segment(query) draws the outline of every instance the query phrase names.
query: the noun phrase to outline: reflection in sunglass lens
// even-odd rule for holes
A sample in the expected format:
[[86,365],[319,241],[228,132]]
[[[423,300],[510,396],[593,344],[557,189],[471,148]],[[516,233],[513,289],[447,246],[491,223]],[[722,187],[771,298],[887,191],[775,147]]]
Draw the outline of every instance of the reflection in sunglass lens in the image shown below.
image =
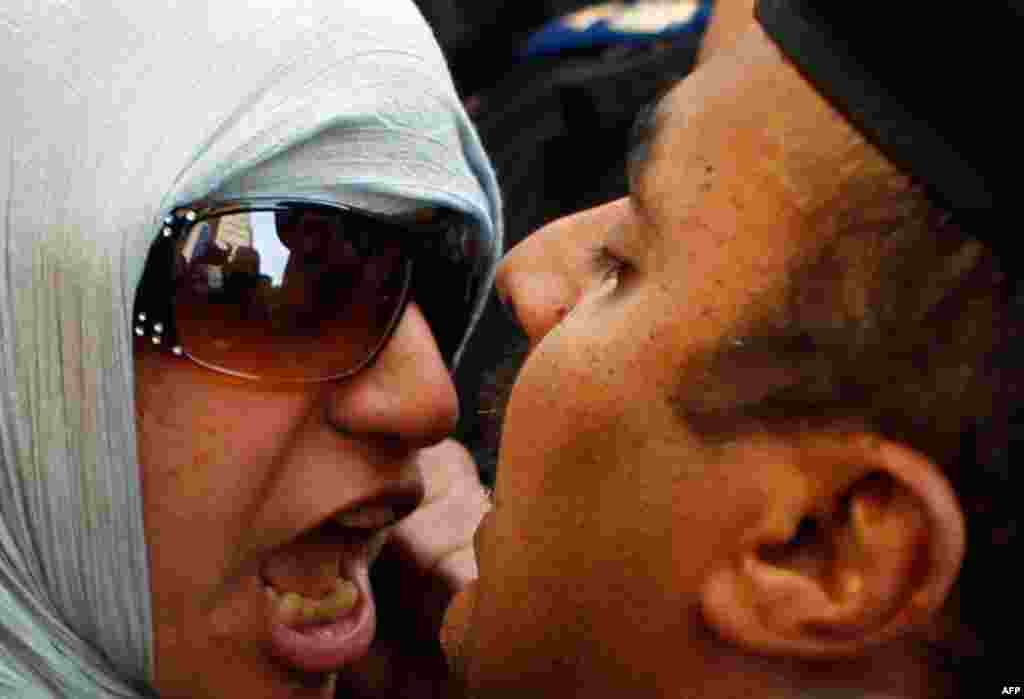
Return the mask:
[[408,291],[412,263],[395,236],[386,227],[326,209],[314,208],[281,212],[255,211],[227,214],[197,222],[178,243],[175,267],[175,318],[179,339],[185,353],[200,363],[241,376],[290,381],[309,381],[344,376],[360,368],[386,340],[403,308]]

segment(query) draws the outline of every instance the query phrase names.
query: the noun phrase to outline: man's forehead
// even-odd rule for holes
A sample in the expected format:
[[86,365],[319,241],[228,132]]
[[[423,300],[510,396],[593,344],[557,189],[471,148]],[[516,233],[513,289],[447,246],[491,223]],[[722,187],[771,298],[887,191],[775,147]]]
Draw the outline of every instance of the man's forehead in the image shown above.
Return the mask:
[[[803,211],[813,211],[836,198],[851,179],[863,180],[892,173],[894,169],[804,78],[756,26],[731,50],[721,51],[665,94],[649,114],[645,127],[648,133],[647,162],[631,169],[631,183],[638,198],[653,206],[685,206],[690,196],[712,185],[709,178],[731,177],[737,182],[770,176],[786,190],[791,204]],[[698,189],[693,193],[679,191],[685,184]],[[678,178],[685,171],[685,182]]]
[[630,185],[641,209],[657,210],[661,214],[677,211],[696,201],[697,194],[709,191],[712,177],[718,168],[746,167],[742,153],[722,148],[723,139],[749,137],[741,115],[752,108],[747,102],[757,99],[757,92],[743,88],[749,71],[737,71],[737,56],[717,56],[677,83],[639,117],[635,127],[634,144],[630,159]]

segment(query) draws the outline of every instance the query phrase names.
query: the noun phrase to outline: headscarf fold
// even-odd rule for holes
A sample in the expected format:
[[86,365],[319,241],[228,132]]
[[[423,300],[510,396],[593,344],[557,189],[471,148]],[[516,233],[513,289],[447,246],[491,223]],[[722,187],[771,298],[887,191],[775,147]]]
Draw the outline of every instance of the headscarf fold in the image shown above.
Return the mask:
[[174,207],[208,196],[311,195],[388,213],[432,205],[456,209],[476,219],[486,244],[501,248],[501,214],[494,174],[459,101],[435,39],[411,0],[232,0],[155,3],[127,0],[9,0],[0,7],[0,377],[0,696],[39,697],[148,696],[154,667],[147,556],[136,444],[130,313],[145,257],[163,216]]

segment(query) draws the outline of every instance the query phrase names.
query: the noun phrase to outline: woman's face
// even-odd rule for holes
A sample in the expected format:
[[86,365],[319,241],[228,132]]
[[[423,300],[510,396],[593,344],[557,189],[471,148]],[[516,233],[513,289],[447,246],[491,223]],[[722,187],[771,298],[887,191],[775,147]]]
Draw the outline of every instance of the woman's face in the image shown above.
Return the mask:
[[374,633],[375,614],[366,571],[387,534],[387,523],[410,512],[422,499],[423,487],[416,459],[420,449],[440,441],[453,430],[459,412],[454,388],[426,321],[414,301],[409,304],[393,336],[372,366],[348,379],[317,384],[268,385],[219,374],[165,352],[155,352],[137,338],[135,363],[137,424],[151,578],[156,688],[163,697],[332,697],[335,670],[364,654]]

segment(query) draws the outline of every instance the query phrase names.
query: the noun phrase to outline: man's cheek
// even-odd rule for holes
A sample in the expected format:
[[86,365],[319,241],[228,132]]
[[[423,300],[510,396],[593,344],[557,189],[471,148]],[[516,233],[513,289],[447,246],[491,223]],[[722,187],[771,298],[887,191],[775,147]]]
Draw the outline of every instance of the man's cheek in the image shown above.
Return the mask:
[[[622,408],[615,403],[623,388],[618,385],[621,375],[617,368],[623,358],[614,356],[614,347],[598,343],[573,322],[555,327],[533,351],[520,372],[507,406],[505,432],[519,431],[517,439],[558,443],[565,435],[565,427],[570,425],[577,430],[584,430]],[[513,420],[529,426],[513,425]]]

